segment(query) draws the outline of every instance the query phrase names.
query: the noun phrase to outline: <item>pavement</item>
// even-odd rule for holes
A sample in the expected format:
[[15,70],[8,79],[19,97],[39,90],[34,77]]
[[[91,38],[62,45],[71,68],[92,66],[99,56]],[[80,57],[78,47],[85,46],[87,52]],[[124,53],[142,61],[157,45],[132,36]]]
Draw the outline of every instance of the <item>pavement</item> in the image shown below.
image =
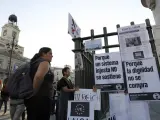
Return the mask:
[[[3,115],[4,111],[3,113],[4,109],[4,105],[3,105],[1,110],[0,111],[0,120],[11,120],[10,116],[9,107],[10,107],[9,104],[8,102],[7,111],[5,115]],[[50,120],[55,120],[55,116],[54,115],[50,117]],[[26,118],[26,120],[27,120],[27,119]]]
[[0,111],[0,120],[11,120],[9,110],[9,105],[8,103],[7,110],[7,111],[5,115],[3,115],[4,111],[3,113],[4,109],[4,105],[3,105],[1,110]]

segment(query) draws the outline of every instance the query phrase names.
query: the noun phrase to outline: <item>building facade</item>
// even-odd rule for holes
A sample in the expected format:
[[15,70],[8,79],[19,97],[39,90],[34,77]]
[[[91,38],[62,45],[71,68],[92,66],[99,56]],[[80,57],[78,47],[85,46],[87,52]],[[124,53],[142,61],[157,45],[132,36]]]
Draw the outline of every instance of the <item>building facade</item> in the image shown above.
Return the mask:
[[[3,26],[2,27],[0,39],[0,80],[2,80],[2,81],[6,78],[9,71],[9,64],[11,64],[11,66],[10,68],[11,72],[15,70],[19,66],[29,61],[29,59],[23,56],[24,48],[25,47],[23,47],[18,44],[19,38],[20,29],[19,28],[17,25],[10,21],[7,22],[9,23],[7,23]],[[12,49],[11,48],[13,44],[13,49]],[[12,57],[11,54],[11,50],[12,50]],[[10,62],[10,57],[11,59],[11,63]],[[14,39],[14,43],[13,40],[13,38]],[[14,38],[13,37],[14,35]]]

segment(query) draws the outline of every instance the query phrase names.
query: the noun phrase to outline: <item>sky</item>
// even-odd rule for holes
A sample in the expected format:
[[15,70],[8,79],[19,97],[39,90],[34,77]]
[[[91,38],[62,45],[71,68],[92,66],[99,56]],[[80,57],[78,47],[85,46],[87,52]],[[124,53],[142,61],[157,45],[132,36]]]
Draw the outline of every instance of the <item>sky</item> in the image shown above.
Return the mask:
[[[94,28],[95,35],[103,33],[103,27],[107,27],[107,32],[116,32],[116,25],[119,24],[122,26],[130,25],[130,22],[133,21],[137,24],[144,23],[145,19],[149,18],[153,26],[155,24],[154,19],[152,13],[149,9],[142,7],[140,0],[0,0],[0,26],[2,26],[9,21],[8,20],[9,15],[14,14],[18,17],[18,25],[21,31],[19,38],[19,45],[24,46],[24,57],[32,58],[34,54],[38,52],[41,47],[48,47],[52,48],[53,55],[52,66],[61,67],[65,65],[70,65],[74,70],[74,54],[72,51],[74,48],[74,43],[71,37],[68,33],[68,13],[70,13],[75,20],[78,25],[81,29],[81,37],[90,36],[90,30]],[[118,42],[117,36],[112,36],[114,37],[109,37],[109,44],[117,44]],[[110,52],[119,50],[115,48],[110,50]],[[101,53],[105,51],[102,50],[95,53]]]

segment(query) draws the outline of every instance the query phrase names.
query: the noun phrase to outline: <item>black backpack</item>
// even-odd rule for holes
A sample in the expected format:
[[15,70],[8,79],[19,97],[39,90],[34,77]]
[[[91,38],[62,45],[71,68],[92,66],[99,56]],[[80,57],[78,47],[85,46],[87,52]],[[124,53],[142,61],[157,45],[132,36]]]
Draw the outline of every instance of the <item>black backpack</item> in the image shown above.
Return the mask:
[[30,68],[33,64],[37,62],[40,63],[40,61],[45,61],[43,60],[36,60],[35,62],[31,63],[27,63],[19,67],[9,78],[7,84],[7,90],[9,94],[10,97],[16,99],[28,99],[34,95],[33,86],[33,81],[30,76]]

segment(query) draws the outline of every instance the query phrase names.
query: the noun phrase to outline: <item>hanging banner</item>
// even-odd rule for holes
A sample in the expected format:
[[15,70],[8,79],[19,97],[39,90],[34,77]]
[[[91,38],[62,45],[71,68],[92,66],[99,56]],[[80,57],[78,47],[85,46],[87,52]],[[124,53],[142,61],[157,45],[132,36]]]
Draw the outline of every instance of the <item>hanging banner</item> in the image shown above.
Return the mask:
[[129,96],[131,101],[140,100],[160,100],[160,82],[158,73],[157,68],[155,61],[155,58],[147,58],[149,59],[138,60],[126,61],[125,64],[125,71],[126,75],[127,85]]
[[95,91],[94,93],[93,89],[79,89],[79,91],[76,91],[74,94],[74,100],[77,101],[88,101],[93,102],[94,106],[94,110],[101,110],[101,92],[98,88],[96,93]]
[[83,70],[83,63],[82,56],[80,52],[76,53],[75,54],[75,71]]
[[91,40],[85,41],[85,50],[86,52],[93,51],[98,49],[102,49],[102,40],[100,39],[94,39],[96,40]]
[[122,64],[120,54],[119,52],[112,52],[114,53],[110,53],[96,54],[94,56],[94,66],[95,80],[95,84],[97,85],[101,85],[102,90],[110,91],[113,90],[123,90],[124,88],[123,73],[122,68]]
[[73,18],[69,12],[68,17],[68,33],[73,37],[71,38],[76,38],[81,36],[81,30],[78,26]]
[[148,58],[153,57],[152,51],[149,41],[149,39],[145,24],[137,24],[139,25],[134,25],[118,28],[118,37],[120,46],[120,50],[122,59],[122,61],[138,59]]
[[92,105],[92,102],[88,102],[80,101],[76,102],[78,101],[68,101],[68,109],[67,120],[94,120],[94,105]]

